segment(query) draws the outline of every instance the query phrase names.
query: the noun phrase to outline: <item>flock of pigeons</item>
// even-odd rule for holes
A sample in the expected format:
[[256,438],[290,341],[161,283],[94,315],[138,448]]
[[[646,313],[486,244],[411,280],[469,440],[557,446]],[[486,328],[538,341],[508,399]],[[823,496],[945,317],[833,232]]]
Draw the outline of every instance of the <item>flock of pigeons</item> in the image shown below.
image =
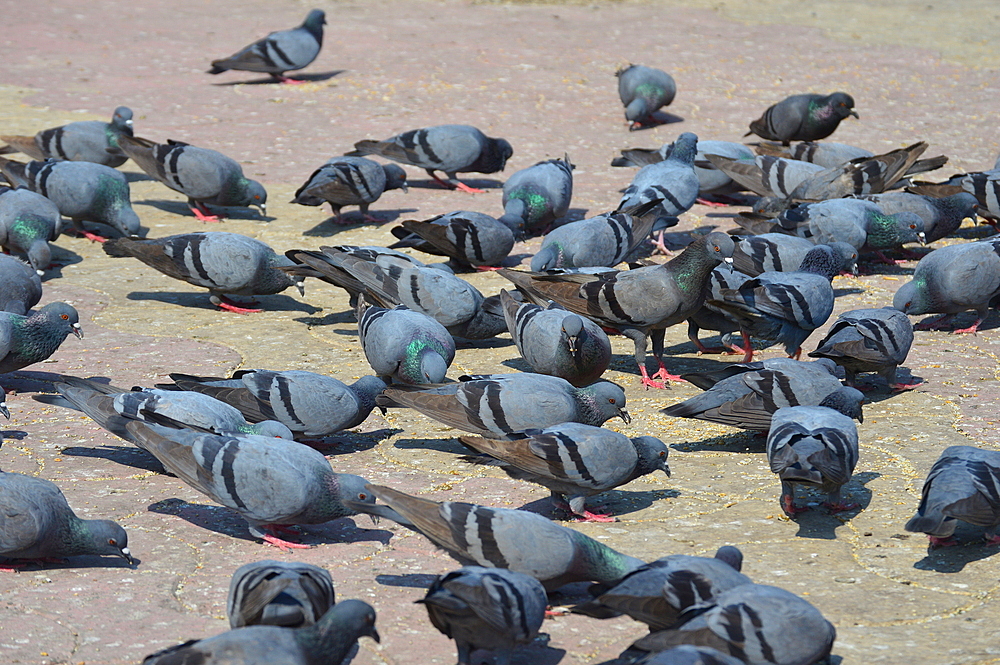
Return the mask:
[[[464,566],[436,580],[423,600],[433,625],[457,642],[459,664],[470,662],[473,649],[493,649],[500,664],[539,634],[550,592],[570,582],[592,581],[591,598],[571,610],[597,619],[628,614],[651,630],[620,656],[621,664],[814,664],[829,655],[836,631],[810,603],[783,589],[755,584],[742,574],[740,550],[726,545],[712,558],[672,555],[646,563],[532,512],[424,499],[332,470],[326,458],[307,443],[361,423],[374,408],[410,407],[463,432],[470,463],[499,465],[509,476],[550,488],[555,503],[580,520],[614,521],[587,508],[585,499],[659,470],[669,475],[667,446],[651,435],[631,439],[601,426],[612,417],[630,420],[622,387],[600,378],[612,357],[608,331],[633,339],[636,363],[646,388],[677,379],[662,362],[664,330],[685,320],[698,350],[743,352],[744,361],[682,377],[705,391],[663,412],[767,432],[767,458],[781,482],[781,508],[794,518],[796,484],[820,489],[831,512],[857,509],[839,496],[857,464],[863,395],[855,386],[858,373],[879,373],[892,391],[908,388],[896,375],[914,339],[908,315],[976,311],[975,332],[1000,294],[1000,241],[991,238],[941,247],[923,256],[890,307],[842,313],[806,362],[798,360],[806,338],[832,316],[833,278],[911,242],[929,243],[952,234],[967,217],[1000,218],[1000,167],[937,184],[911,182],[908,177],[943,166],[945,158],[920,159],[924,142],[880,155],[824,140],[855,110],[849,94],[830,95],[795,95],[767,109],[749,128],[765,141],[751,146],[682,135],[658,151],[628,150],[613,165],[641,167],[614,211],[558,226],[570,206],[573,166],[567,158],[546,161],[513,174],[504,184],[502,217],[463,210],[393,228],[393,247],[332,246],[277,254],[264,243],[238,234],[211,231],[143,239],[126,180],[116,169],[130,158],[152,177],[188,197],[192,212],[205,222],[221,217],[207,206],[266,206],[266,189],[219,152],[172,141],[162,145],[133,135],[132,112],[120,106],[109,123],[77,122],[28,137],[3,137],[2,154],[21,152],[36,160],[25,163],[0,156],[0,244],[28,261],[0,255],[0,374],[21,369],[50,357],[70,333],[82,337],[77,311],[60,301],[33,311],[64,218],[113,257],[133,257],[169,276],[209,289],[214,304],[237,313],[253,312],[229,297],[270,295],[314,277],[346,289],[357,314],[359,340],[374,373],[351,384],[307,371],[249,370],[225,378],[171,374],[172,383],[128,390],[67,375],[36,400],[82,411],[103,427],[155,456],[167,471],[245,518],[253,535],[288,551],[294,527],[362,513],[391,520],[422,534]],[[361,635],[378,640],[373,607],[356,599],[336,603],[328,571],[296,562],[260,561],[235,571],[227,604],[233,631],[150,655],[146,663],[341,663]],[[353,152],[323,164],[296,193],[294,203],[340,209],[357,204],[363,216],[384,191],[407,186],[403,168],[367,159],[372,155],[422,168],[447,187],[473,191],[457,174],[499,172],[513,152],[509,143],[468,126],[444,125],[357,143]],[[1,569],[87,553],[131,558],[126,531],[110,520],[79,520],[53,482],[0,471],[0,555],[12,561]],[[986,538],[1000,543],[1000,452],[955,445],[943,451],[926,480],[920,505],[905,529],[927,533],[934,545],[948,545],[958,519],[986,528]],[[212,71],[265,71],[281,81],[317,57],[325,14],[314,9],[296,29],[270,34],[227,59],[214,61]],[[696,200],[746,204],[746,189],[757,195],[752,212],[738,215],[739,231],[702,235],[665,264],[638,258],[647,239],[674,225]],[[508,331],[532,372],[445,379],[459,338],[473,343]],[[632,128],[656,124],[677,91],[669,74],[635,64],[618,73],[620,95]],[[498,269],[515,288],[487,298],[455,272],[497,268],[520,238],[546,233],[529,271]],[[753,362],[753,350],[781,343],[790,357]],[[697,337],[703,328],[721,333],[724,349],[708,349]],[[412,248],[448,259],[428,266],[397,248]],[[648,375],[645,354],[650,339],[659,370]],[[611,269],[631,259],[631,270]]]

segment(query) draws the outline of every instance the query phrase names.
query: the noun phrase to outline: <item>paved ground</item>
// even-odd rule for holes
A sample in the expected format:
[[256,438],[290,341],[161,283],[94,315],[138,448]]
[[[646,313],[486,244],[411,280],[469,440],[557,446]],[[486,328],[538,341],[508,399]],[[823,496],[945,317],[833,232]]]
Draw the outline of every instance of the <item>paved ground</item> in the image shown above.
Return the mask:
[[[609,209],[632,173],[606,166],[622,147],[659,145],[683,131],[734,141],[767,104],[794,92],[846,89],[856,97],[862,120],[845,122],[836,139],[880,151],[923,140],[952,159],[944,174],[991,165],[1000,147],[996,130],[997,82],[994,57],[985,48],[997,25],[994,5],[961,3],[894,12],[894,22],[882,27],[883,8],[836,2],[816,14],[756,12],[757,25],[735,23],[721,3],[717,12],[648,4],[530,5],[399,2],[327,3],[327,47],[309,70],[319,80],[297,87],[252,84],[254,75],[204,76],[206,65],[269,30],[297,24],[312,5],[300,2],[132,3],[54,0],[41,6],[16,4],[4,9],[6,29],[0,43],[0,130],[26,134],[74,119],[105,118],[120,103],[136,110],[136,133],[155,139],[175,138],[223,150],[268,186],[270,220],[247,212],[215,228],[249,234],[281,250],[338,242],[386,243],[384,226],[334,227],[323,211],[284,203],[315,166],[359,140],[432,124],[463,121],[510,140],[516,150],[506,173],[567,152],[576,164],[574,216]],[[241,367],[312,369],[350,380],[367,372],[344,296],[323,284],[309,284],[305,299],[285,294],[261,299],[268,312],[244,318],[211,309],[206,294],[126,260],[111,260],[89,242],[66,237],[58,242],[65,267],[47,279],[45,300],[67,299],[81,311],[87,338],[68,340],[51,361],[3,379],[12,395],[0,467],[56,480],[80,515],[115,518],[127,527],[139,567],[81,557],[70,565],[0,576],[0,662],[125,664],[178,641],[223,631],[225,591],[232,569],[257,558],[288,556],[330,567],[340,597],[363,597],[378,609],[382,645],[362,642],[355,664],[452,663],[453,647],[430,626],[416,600],[432,576],[455,566],[422,538],[390,525],[347,519],[306,530],[314,549],[285,556],[252,540],[241,520],[158,470],[156,462],[77,416],[28,399],[55,372],[107,378],[118,385],[153,384],[172,371],[215,374]],[[916,503],[923,476],[943,446],[966,443],[998,448],[997,318],[977,337],[920,332],[906,367],[928,384],[901,396],[873,392],[861,430],[862,459],[846,494],[865,508],[834,519],[816,511],[793,523],[783,517],[758,439],[728,428],[667,418],[658,409],[695,393],[694,387],[641,391],[628,342],[617,338],[611,378],[627,387],[633,423],[621,432],[658,435],[671,445],[672,478],[648,477],[608,496],[621,522],[577,528],[645,560],[671,553],[709,553],[726,542],[743,548],[751,578],[802,593],[838,626],[834,654],[845,663],[999,663],[1000,548],[981,545],[971,529],[963,546],[928,553],[925,540],[901,530]],[[393,412],[341,437],[330,464],[413,493],[550,512],[545,491],[457,461],[454,432],[410,412]],[[551,640],[517,656],[518,663],[596,663],[611,657],[644,631],[631,622],[564,617],[545,622]],[[671,70],[681,89],[671,111],[684,122],[629,134],[615,92],[613,70],[631,60]],[[431,189],[418,179],[408,195],[392,191],[374,207],[388,220],[423,218],[462,207],[499,214],[499,180],[483,179],[493,190],[474,196]],[[201,229],[178,195],[147,179],[129,162],[135,206],[151,236]],[[838,311],[886,303],[913,267],[909,264],[885,273],[837,281]],[[461,349],[451,374],[525,368],[506,337],[480,349]],[[680,328],[667,332],[671,369],[706,368],[717,360],[696,356]],[[695,207],[680,229],[729,228],[728,213]],[[495,274],[469,277],[487,294],[504,286]],[[896,44],[902,34],[920,34],[920,48]],[[973,16],[977,30],[956,30]],[[537,244],[514,249],[523,259]]]

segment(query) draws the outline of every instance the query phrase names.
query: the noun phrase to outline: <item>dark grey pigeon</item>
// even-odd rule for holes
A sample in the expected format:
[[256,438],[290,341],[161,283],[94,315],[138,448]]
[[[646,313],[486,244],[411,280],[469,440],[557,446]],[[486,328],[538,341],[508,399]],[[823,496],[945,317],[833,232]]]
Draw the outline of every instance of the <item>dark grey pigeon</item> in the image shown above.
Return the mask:
[[0,415],[2,415],[9,420],[10,418],[10,413],[7,404],[5,400],[6,390],[0,385]]
[[47,359],[55,352],[70,333],[82,340],[83,334],[79,321],[79,315],[73,307],[63,302],[53,302],[24,316],[0,310],[0,374],[12,372]]
[[832,513],[855,509],[859,506],[841,501],[841,489],[851,478],[859,457],[859,449],[857,428],[851,418],[830,408],[819,406],[794,406],[779,409],[773,414],[766,449],[771,471],[779,476],[781,483],[781,505],[784,512],[791,517],[809,508],[797,507],[794,500],[794,487],[799,484],[815,488],[828,495],[824,505]]
[[894,296],[892,306],[908,315],[942,313],[942,317],[918,325],[916,329],[934,329],[946,324],[957,314],[973,308],[976,312],[976,321],[968,328],[952,330],[956,333],[975,333],[987,315],[991,300],[1000,294],[1000,243],[992,241],[981,241],[942,247],[931,252],[919,261],[914,271],[912,280],[901,286]]
[[[488,137],[475,127],[464,125],[441,125],[421,129],[411,130],[384,140],[364,140],[355,144],[355,149],[346,156],[376,155],[395,161],[422,168],[436,181],[446,187],[471,192],[482,192],[458,181],[457,172],[473,172],[491,174],[503,170],[507,161],[513,154],[512,146],[505,139]],[[440,180],[433,171],[444,171],[448,180]]]
[[542,583],[546,590],[551,591],[571,582],[587,581],[612,583],[643,564],[641,560],[618,552],[576,530],[563,527],[536,513],[457,502],[437,502],[406,494],[384,486],[370,485],[366,488],[385,504],[350,504],[359,511],[392,520],[423,535],[461,564],[505,569],[530,575]]
[[213,61],[209,74],[217,74],[230,70],[235,70],[268,73],[276,80],[285,83],[301,83],[301,81],[285,77],[286,72],[305,68],[317,57],[322,45],[323,27],[326,23],[324,11],[317,9],[312,9],[303,23],[296,28],[273,32],[245,47],[230,57]]
[[0,311],[21,315],[26,315],[28,311],[38,303],[42,294],[42,285],[38,274],[26,263],[12,256],[0,253]]
[[49,199],[24,187],[20,187],[16,189],[0,186],[0,244],[6,252],[14,252],[25,255],[33,268],[40,275],[52,264],[50,241],[54,241],[60,234],[62,227],[62,220],[58,207]]
[[847,385],[854,385],[857,372],[876,372],[886,380],[891,388],[895,390],[907,388],[918,384],[900,384],[896,377],[898,365],[905,360],[913,340],[913,330],[909,320],[905,314],[891,307],[884,307],[879,309],[864,309],[852,310],[841,314],[814,351],[809,353],[810,357],[830,359],[845,369]]
[[376,404],[385,407],[408,407],[455,428],[483,436],[503,437],[530,429],[539,429],[566,422],[577,422],[598,426],[613,417],[620,417],[627,423],[632,420],[625,408],[625,392],[617,385],[607,381],[599,381],[583,388],[576,388],[562,378],[530,373],[494,375],[423,389],[388,388],[376,398]]
[[980,205],[980,214],[995,222],[1000,219],[1000,167],[995,167],[994,170],[968,174],[961,178],[958,183],[965,191],[974,195]]
[[366,221],[381,222],[381,220],[368,214],[369,206],[380,198],[385,191],[396,189],[408,190],[405,171],[396,164],[383,165],[362,157],[336,157],[329,160],[311,174],[307,181],[297,189],[291,203],[309,206],[319,206],[324,202],[330,203],[334,217],[332,221],[336,224],[353,224],[341,214],[341,208],[351,205],[359,205],[362,218]]
[[605,332],[591,320],[566,310],[553,302],[546,309],[532,303],[521,303],[506,291],[501,289],[500,299],[508,329],[519,352],[534,372],[560,377],[577,386],[585,386],[599,379],[609,365],[611,357],[611,344]]
[[979,205],[976,197],[966,191],[946,197],[938,198],[904,192],[888,192],[864,197],[865,199],[873,202],[886,214],[894,214],[902,212],[910,212],[919,215],[924,223],[925,242],[929,243],[950,235],[960,227],[963,219],[970,218],[975,222]]
[[111,122],[89,121],[80,121],[41,131],[33,136],[0,136],[0,140],[8,145],[0,148],[0,154],[21,152],[38,161],[50,159],[58,160],[93,162],[114,168],[122,165],[129,158],[120,151],[118,140],[122,135],[131,136],[133,132],[133,112],[129,107],[121,106],[114,110]]
[[844,92],[836,92],[829,95],[809,94],[793,95],[766,109],[762,116],[750,124],[750,130],[745,136],[754,134],[768,140],[778,141],[787,146],[791,141],[816,141],[830,136],[837,128],[841,120],[849,116],[859,117],[854,109],[854,99]]
[[1000,502],[997,498],[1000,494],[1000,452],[968,446],[950,446],[944,450],[931,468],[923,486],[921,500],[915,516],[908,521],[904,528],[908,531],[927,533],[932,546],[945,546],[957,544],[952,537],[959,520],[978,526],[986,527],[985,537],[990,544],[1000,543]]
[[764,141],[753,144],[755,152],[760,155],[780,157],[807,162],[818,165],[824,168],[833,168],[854,160],[875,157],[874,153],[865,149],[845,144],[833,142],[827,142],[803,141],[790,146],[770,141]]
[[685,645],[671,647],[666,650],[650,654],[635,662],[635,665],[745,665],[745,661],[730,655],[721,652],[716,649],[709,647]]
[[110,226],[125,237],[138,237],[140,226],[139,218],[131,206],[129,185],[124,175],[112,168],[95,163],[85,162],[35,161],[24,164],[0,157],[0,170],[13,187],[23,186],[51,200],[57,207],[61,215],[70,218],[76,231],[82,235],[96,241],[104,241],[103,237],[86,231],[83,226],[84,221],[96,222]]
[[[785,272],[797,270],[807,253],[817,245],[807,239],[780,233],[766,233],[760,235],[743,237],[737,240],[733,258],[733,266],[735,270],[750,276],[756,276],[769,271]],[[840,268],[842,272],[856,273],[857,249],[847,243],[836,241],[828,244],[842,260]]]
[[479,454],[462,457],[467,462],[499,466],[512,478],[539,484],[549,489],[556,507],[565,508],[584,521],[611,522],[617,521],[609,514],[592,512],[586,509],[586,498],[615,488],[658,470],[670,477],[670,469],[667,463],[668,449],[659,439],[647,436],[630,439],[622,434],[599,427],[577,423],[564,423],[542,429],[532,429],[512,435],[513,441],[476,437],[461,437],[459,441]]
[[270,625],[297,628],[312,625],[318,622],[335,603],[334,585],[329,572],[325,569],[303,562],[263,560],[244,564],[234,572],[230,582],[227,604],[227,612],[231,628],[256,625]]
[[431,623],[443,634],[456,641],[459,663],[472,663],[471,654],[476,648],[495,652],[495,665],[510,665],[512,653],[518,646],[528,644],[536,637],[545,617],[547,598],[545,590],[539,581],[528,575],[500,568],[486,568],[479,566],[466,566],[436,579],[423,599],[416,601],[426,607]]
[[799,187],[826,170],[822,167],[805,161],[769,156],[758,156],[752,160],[738,160],[712,154],[706,156],[706,160],[728,176],[748,189],[762,196],[783,199],[790,199]]
[[448,257],[461,266],[475,268],[495,266],[508,257],[515,242],[515,230],[487,214],[470,211],[456,211],[421,221],[409,220],[402,222],[401,226],[391,229],[392,234],[399,239],[391,248],[411,247],[426,253]]
[[[122,557],[132,565],[133,561],[128,546],[128,535],[122,527],[110,520],[85,520],[77,517],[59,488],[53,483],[42,478],[0,471],[0,558],[48,560],[81,555],[110,555]],[[0,572],[15,570],[26,562],[16,562],[0,565]]]
[[372,306],[364,307],[358,321],[359,340],[369,364],[380,378],[387,383],[394,379],[402,383],[413,385],[440,383],[444,380],[447,370],[454,358],[456,349],[454,340],[443,325],[425,314],[413,311],[401,305],[391,309]]
[[380,637],[375,628],[376,615],[374,609],[362,600],[344,600],[330,608],[316,624],[299,628],[289,628],[277,626],[249,626],[231,630],[211,638],[190,641],[149,655],[143,661],[143,665],[233,664],[248,665],[342,665],[361,636],[367,636],[379,643]]
[[748,274],[726,268],[718,267],[710,273],[709,286],[705,303],[688,318],[688,338],[695,346],[699,354],[712,353],[738,353],[735,349],[726,346],[718,347],[706,347],[697,336],[702,329],[716,331],[723,335],[735,333],[740,330],[740,325],[736,319],[711,303],[722,298],[723,291],[737,289],[751,278]]
[[540,162],[532,166],[515,172],[504,184],[502,202],[504,213],[498,220],[523,235],[534,235],[545,232],[556,220],[565,216],[568,211],[572,195],[573,180],[572,173],[574,166],[566,155],[562,160],[556,159]]
[[225,216],[211,213],[206,204],[218,206],[254,206],[259,208],[262,215],[266,213],[267,192],[259,182],[246,178],[239,163],[217,151],[201,148],[177,141],[170,140],[164,145],[139,137],[125,137],[120,142],[123,151],[150,176],[172,189],[188,197],[188,206],[198,219],[204,222],[217,222]]
[[[555,301],[569,310],[592,319],[603,327],[616,330],[635,342],[635,360],[641,373],[643,385],[662,388],[666,385],[653,380],[658,377],[675,380],[662,363],[663,342],[665,328],[684,321],[700,308],[705,298],[711,271],[721,263],[731,263],[734,241],[724,232],[697,237],[679,256],[664,264],[617,272],[613,271],[597,274],[569,274],[551,275],[500,270],[499,274],[510,280],[530,298]],[[648,337],[652,337],[654,355],[661,367],[651,378],[644,365]]]
[[632,64],[617,71],[615,75],[618,79],[618,92],[622,103],[625,107],[625,116],[629,124],[630,131],[649,125],[660,124],[653,115],[656,111],[672,102],[676,94],[676,85],[674,79],[662,70],[646,66]]
[[233,303],[226,295],[254,296],[277,294],[293,285],[304,295],[303,279],[288,275],[277,268],[294,264],[286,257],[277,255],[271,247],[255,239],[235,233],[217,232],[196,232],[155,239],[133,240],[125,238],[108,240],[102,248],[111,257],[133,257],[169,277],[209,289],[211,302],[222,309],[238,313],[259,312],[263,310],[240,307]]

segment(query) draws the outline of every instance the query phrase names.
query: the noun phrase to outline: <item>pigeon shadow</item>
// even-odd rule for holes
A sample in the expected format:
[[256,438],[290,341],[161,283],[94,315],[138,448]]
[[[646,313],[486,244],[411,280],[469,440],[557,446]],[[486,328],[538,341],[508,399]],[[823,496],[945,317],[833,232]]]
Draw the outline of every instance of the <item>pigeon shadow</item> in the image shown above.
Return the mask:
[[[954,330],[959,329],[968,328],[975,322],[976,316],[975,312],[970,311],[959,314],[948,323],[946,327],[940,330],[934,329],[929,332],[944,332],[949,333]],[[1000,328],[1000,316],[991,310],[987,317],[978,327],[978,331],[990,330]],[[926,332],[928,331],[917,330],[915,326],[927,323],[931,323],[942,315],[937,313],[928,316],[914,325],[915,333]],[[995,307],[994,301],[991,301],[991,307]]]
[[671,443],[669,447],[681,452],[700,452],[704,451],[744,453],[760,453],[766,451],[766,432],[758,432],[750,430],[738,430],[734,429],[733,433],[714,436],[697,441],[682,443]]
[[458,455],[472,454],[472,451],[463,445],[454,437],[433,439],[427,438],[402,438],[395,441],[393,445],[398,449],[409,450],[431,450]]
[[[928,546],[927,552],[924,558],[914,563],[913,567],[922,570],[929,570],[942,573],[955,573],[960,572],[970,563],[997,555],[1000,550],[1000,544],[988,544],[983,539],[983,528],[968,524],[960,521],[953,536],[960,542],[957,546],[932,548]],[[914,537],[922,537],[922,534],[914,534]]]
[[[456,345],[458,349],[472,348],[483,349],[498,349],[514,345],[513,340],[508,338],[495,337],[484,339],[475,340],[453,335]],[[502,331],[497,334],[503,334],[507,331]]]
[[400,208],[396,209],[381,209],[377,211],[370,211],[370,214],[379,220],[375,222],[365,219],[360,210],[355,210],[344,213],[338,217],[330,216],[312,228],[303,232],[302,236],[319,237],[333,237],[345,231],[354,230],[363,226],[377,226],[395,221],[404,215],[418,213],[419,209],[407,208]]
[[343,431],[329,436],[314,438],[308,437],[300,442],[315,448],[327,457],[343,455],[369,450],[375,447],[384,440],[404,431],[399,428],[383,428],[361,433],[357,432]]
[[[459,176],[459,180],[470,188],[487,190],[492,189],[502,189],[504,182],[494,179],[469,179]],[[447,191],[456,191],[455,189],[443,186],[437,181],[432,179],[420,180],[411,180],[407,179],[408,187],[420,189],[433,189]]]
[[854,503],[858,506],[848,511],[831,514],[819,505],[827,499],[825,494],[816,489],[797,486],[796,491],[797,500],[795,504],[801,507],[808,506],[809,510],[796,515],[793,519],[799,527],[796,537],[830,540],[836,539],[836,530],[867,507],[871,503],[872,493],[865,485],[883,474],[875,472],[855,473],[852,478],[842,489],[842,500],[846,503]]
[[533,369],[522,357],[518,356],[518,357],[501,361],[502,365],[518,372],[527,372],[529,373],[534,371]]
[[[330,71],[313,73],[305,74],[307,73],[285,72],[293,74],[290,78],[300,81],[307,82],[322,82],[333,78],[348,70],[332,70]],[[210,85],[217,86],[258,85],[266,85],[270,84],[279,85],[295,85],[293,84],[286,84],[269,76],[265,78],[224,82],[215,82]]]
[[0,430],[0,448],[2,448],[3,440],[24,440],[28,435],[27,431],[19,430]]
[[[211,205],[210,208],[214,214],[221,213],[224,217],[220,223],[226,219],[258,221],[266,222],[275,221],[275,217],[263,215],[255,208],[245,207],[227,207]],[[191,211],[186,202],[171,200],[142,199],[144,200],[132,201],[133,205],[144,205],[156,208],[162,211],[190,218],[193,222],[198,220]],[[209,223],[203,223],[207,227]]]
[[133,563],[131,564],[119,557],[95,555],[77,555],[60,562],[45,562],[33,559],[23,561],[25,567],[17,567],[21,572],[39,571],[43,570],[112,568],[135,569],[142,561],[133,555]]
[[375,577],[375,581],[379,584],[385,586],[428,589],[437,579],[439,576],[427,574],[406,574],[400,575],[384,574],[380,574]]
[[663,111],[656,111],[649,115],[649,121],[643,122],[637,127],[630,127],[630,132],[638,131],[642,131],[655,128],[664,125],[680,123],[684,121],[683,117]]
[[152,454],[139,448],[130,446],[102,446],[90,447],[73,446],[62,449],[61,454],[68,456],[107,460],[125,466],[162,475],[173,476]]
[[52,262],[40,278],[44,283],[54,278],[62,277],[63,268],[83,262],[83,257],[75,252],[63,246],[51,244],[52,252]]
[[[310,327],[323,326],[329,326],[341,324],[356,324],[357,320],[353,310],[350,309],[337,312],[330,312],[320,317],[302,317],[293,319],[294,321],[302,323]],[[345,335],[356,336],[356,331],[349,331],[335,330],[331,332]]]
[[62,375],[58,373],[20,370],[4,376],[3,385],[8,391],[13,390],[18,393],[54,393],[53,383],[62,380]]
[[[206,293],[172,293],[135,291],[126,295],[127,299],[137,301],[158,301],[166,304],[177,305],[191,309],[214,310],[229,316],[239,316],[230,312],[224,312],[211,303]],[[269,311],[296,311],[312,314],[322,311],[322,309],[297,300],[289,296],[275,294],[266,296],[257,296],[258,300],[251,301],[241,300],[237,301],[237,305],[259,308]]]
[[[587,509],[593,512],[606,512],[611,515],[617,517],[635,513],[653,506],[656,501],[669,498],[678,498],[681,494],[680,490],[668,489],[637,491],[627,491],[619,489],[613,489],[588,498],[587,503]],[[576,517],[567,510],[556,506],[550,496],[532,501],[519,507],[518,509],[536,513],[555,521],[577,522]]]
[[863,294],[867,292],[865,289],[853,287],[848,288],[837,288],[833,289],[834,297],[837,298],[846,296],[850,295],[854,295]]

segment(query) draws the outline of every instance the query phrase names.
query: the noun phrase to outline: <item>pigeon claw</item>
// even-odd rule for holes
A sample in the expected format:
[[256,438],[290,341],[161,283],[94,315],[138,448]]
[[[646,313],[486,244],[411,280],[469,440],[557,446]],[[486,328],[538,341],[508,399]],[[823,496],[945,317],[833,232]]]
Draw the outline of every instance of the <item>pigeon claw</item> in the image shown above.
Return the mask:
[[617,518],[609,514],[595,513],[584,509],[583,513],[576,516],[578,522],[588,522],[609,523],[618,522]]
[[791,495],[787,495],[782,498],[781,504],[784,513],[790,517],[794,518],[797,514],[809,511],[809,508],[805,506],[801,507],[795,506],[794,499]]
[[266,543],[277,547],[285,553],[291,549],[311,549],[311,546],[306,544],[292,542],[284,540],[272,534],[265,534],[262,540]]
[[107,238],[88,231],[84,231],[80,233],[83,237],[88,239],[94,242],[103,243],[107,241]]
[[454,188],[461,191],[469,193],[483,193],[486,191],[484,189],[474,188],[467,185],[459,181],[458,180],[455,184]]
[[651,388],[663,389],[667,388],[667,385],[654,380],[649,376],[645,367],[640,367],[642,384],[646,389]]
[[216,306],[223,310],[241,314],[262,313],[264,309],[248,308],[242,307],[226,298],[219,298],[213,297],[211,300]]
[[967,328],[961,329],[956,329],[951,331],[951,334],[977,334],[978,328],[981,323],[982,323],[982,319],[978,319],[973,325]]
[[944,538],[933,536],[928,536],[929,540],[929,544],[931,548],[948,547],[958,545],[958,541],[949,536]]
[[924,381],[915,381],[912,383],[896,383],[890,384],[890,387],[893,391],[900,392],[913,389],[924,384]]
[[220,214],[212,214],[211,211],[200,202],[196,202],[188,206],[197,219],[205,223],[217,223],[226,217]]

